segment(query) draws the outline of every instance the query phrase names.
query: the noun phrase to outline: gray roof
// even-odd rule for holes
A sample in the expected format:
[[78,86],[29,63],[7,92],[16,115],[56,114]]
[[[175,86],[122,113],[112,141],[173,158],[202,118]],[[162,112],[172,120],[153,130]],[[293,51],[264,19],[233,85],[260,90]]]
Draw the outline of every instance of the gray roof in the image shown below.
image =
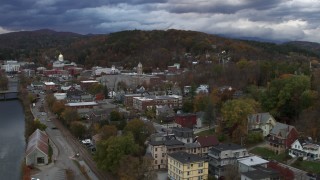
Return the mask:
[[247,148],[243,147],[240,145],[232,143],[221,143],[211,148],[211,150],[215,151],[220,152],[228,150],[236,150],[245,149]]
[[185,144],[185,147],[188,148],[195,148],[200,147],[202,146],[198,143],[189,143]]
[[279,177],[279,173],[278,172],[274,170],[269,168],[259,167],[258,168],[252,171],[250,171],[242,173],[245,176],[251,179],[257,180],[269,178],[275,177]]
[[290,131],[296,127],[289,125],[277,122],[276,124],[271,131],[270,134],[274,134],[274,135],[278,136],[279,132],[280,133],[282,134],[280,135],[284,137],[287,136]]
[[195,162],[204,161],[204,159],[203,158],[199,156],[194,154],[190,154],[185,152],[174,152],[176,153],[169,154],[167,155],[178,161],[184,164],[187,163],[191,163]]
[[258,120],[259,120],[261,124],[266,124],[266,123],[270,118],[274,119],[272,115],[268,112],[264,112],[266,113],[262,113],[252,114],[248,116],[248,122],[250,123],[254,123]]
[[153,146],[165,145],[166,146],[179,146],[184,145],[184,143],[178,140],[174,139],[167,139],[170,137],[163,137],[163,139],[158,141],[150,141],[149,144]]

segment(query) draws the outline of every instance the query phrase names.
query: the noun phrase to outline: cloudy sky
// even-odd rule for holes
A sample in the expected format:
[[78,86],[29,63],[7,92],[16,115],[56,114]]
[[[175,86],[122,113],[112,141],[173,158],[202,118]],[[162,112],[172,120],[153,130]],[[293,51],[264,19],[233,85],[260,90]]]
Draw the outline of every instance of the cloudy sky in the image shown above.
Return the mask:
[[0,13],[0,33],[24,30],[33,30],[47,28],[59,31],[69,31],[83,34],[94,33],[106,33],[124,30],[139,29],[145,30],[162,29],[179,29],[200,31],[213,34],[220,34],[238,37],[256,37],[264,39],[279,40],[303,40],[316,42],[320,42],[320,0],[1,0]]

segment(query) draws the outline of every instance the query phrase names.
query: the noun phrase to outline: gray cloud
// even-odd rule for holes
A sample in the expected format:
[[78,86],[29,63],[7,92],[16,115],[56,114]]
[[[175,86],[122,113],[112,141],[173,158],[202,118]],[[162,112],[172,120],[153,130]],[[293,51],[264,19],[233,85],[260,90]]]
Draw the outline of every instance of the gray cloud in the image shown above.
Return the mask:
[[69,31],[81,33],[105,33],[123,30],[136,29],[145,29],[145,30],[174,28],[180,29],[201,31],[214,34],[224,34],[242,37],[259,37],[271,39],[306,40],[320,42],[320,12],[320,2],[316,0],[226,0],[125,0],[97,0],[93,1],[83,0],[79,0],[76,2],[69,0],[3,0],[0,9],[0,33],[5,33],[9,31],[27,30],[31,30],[43,28],[49,28],[60,31]]

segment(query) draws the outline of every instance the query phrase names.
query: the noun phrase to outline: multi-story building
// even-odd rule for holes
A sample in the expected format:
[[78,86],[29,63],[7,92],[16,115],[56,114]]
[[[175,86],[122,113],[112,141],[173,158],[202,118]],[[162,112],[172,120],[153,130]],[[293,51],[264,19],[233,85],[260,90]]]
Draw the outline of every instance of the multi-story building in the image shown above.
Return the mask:
[[174,180],[197,180],[208,179],[208,162],[207,162],[201,157],[197,155],[191,154],[184,152],[177,152],[168,155],[168,175],[169,179]]
[[208,155],[209,149],[219,144],[219,142],[217,138],[213,135],[208,135],[210,136],[201,136],[197,137],[195,141],[200,144],[200,153],[199,155],[203,157],[206,157]]
[[176,114],[175,119],[175,123],[179,124],[181,127],[185,127],[192,128],[197,124],[197,118],[196,114],[186,113],[188,114]]
[[226,175],[225,174],[225,167],[228,165],[236,165],[237,163],[237,159],[247,157],[249,156],[247,149],[239,145],[231,143],[221,143],[215,146],[214,146],[210,149],[208,154],[209,158],[209,170],[210,174],[218,177]]
[[297,139],[299,135],[298,132],[294,126],[289,125],[277,122],[276,124],[271,131],[268,140],[268,148],[272,150],[277,154],[279,154],[287,149],[289,149],[292,143]]
[[[171,108],[181,108],[182,106],[182,96],[173,95],[163,96],[138,96],[138,97],[133,95],[132,98],[132,104],[133,108],[138,110],[143,111],[149,106],[152,107],[150,106],[162,105],[162,106],[166,105],[170,107]],[[130,96],[128,96],[126,102],[129,106],[131,102]]]
[[133,108],[140,111],[144,111],[148,108],[150,108],[154,106],[154,100],[152,98],[144,97],[133,97],[132,102],[133,100]]
[[275,126],[276,122],[276,121],[271,114],[267,112],[268,113],[261,113],[253,114],[249,115],[247,119],[248,119],[248,131],[253,131],[257,130],[262,131],[263,138],[270,134],[271,129]]
[[174,136],[170,135],[166,136],[164,135],[160,135],[150,139],[148,146],[148,154],[149,152],[154,160],[153,165],[154,170],[155,169],[163,169],[167,168],[167,154],[176,152],[181,151],[185,151],[185,147],[183,142],[176,140]]

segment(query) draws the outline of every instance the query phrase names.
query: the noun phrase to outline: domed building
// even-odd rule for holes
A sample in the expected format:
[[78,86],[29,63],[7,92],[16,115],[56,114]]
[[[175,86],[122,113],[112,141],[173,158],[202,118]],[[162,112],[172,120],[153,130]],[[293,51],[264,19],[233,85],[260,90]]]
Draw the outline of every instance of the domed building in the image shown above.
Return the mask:
[[59,57],[58,55],[58,60],[53,62],[53,66],[52,64],[53,69],[64,69],[65,66],[77,66],[76,63],[72,62],[70,63],[69,61],[65,60],[64,59],[63,55],[60,53]]

